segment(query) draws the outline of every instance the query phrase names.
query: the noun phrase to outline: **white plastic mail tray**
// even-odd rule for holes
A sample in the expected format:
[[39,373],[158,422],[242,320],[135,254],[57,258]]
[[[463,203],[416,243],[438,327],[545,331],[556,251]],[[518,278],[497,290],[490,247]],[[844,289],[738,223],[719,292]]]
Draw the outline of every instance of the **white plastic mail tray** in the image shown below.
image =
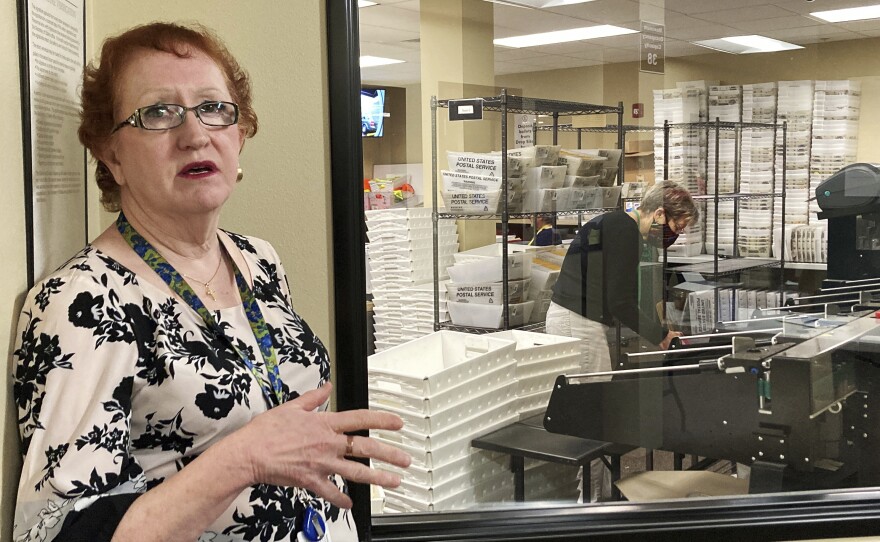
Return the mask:
[[426,397],[431,397],[482,374],[515,361],[514,353],[515,345],[512,341],[446,330],[442,330],[431,334],[394,350],[373,355],[368,358],[368,371],[370,382],[382,382],[387,389],[400,391]]
[[518,366],[522,366],[562,358],[567,358],[581,353],[581,341],[575,338],[520,330],[507,330],[490,334],[489,336],[515,341],[516,345],[516,356]]
[[377,379],[372,371],[368,376],[369,403],[376,408],[388,407],[397,410],[405,410],[420,416],[429,416],[466,403],[473,397],[500,389],[505,389],[515,381],[516,367],[516,360],[511,358],[506,363],[471,376],[457,384],[428,397],[420,394],[416,394],[394,387],[392,382]]
[[[465,283],[447,282],[446,287],[447,297],[449,301],[465,303],[498,304],[503,303],[503,282],[479,283]],[[508,299],[510,303],[518,303],[526,301],[530,279],[508,280]]]
[[501,191],[497,190],[481,192],[467,191],[459,190],[453,191],[441,190],[442,198],[447,208],[450,213],[467,214],[493,214],[497,212]]
[[[500,329],[503,325],[503,304],[495,305],[468,303],[457,303],[449,301],[447,305],[452,322],[456,325],[494,329]],[[508,305],[509,326],[520,326],[528,323],[534,305],[534,301],[526,301],[522,303],[512,303]]]
[[[480,256],[470,252],[455,253],[455,265],[446,268],[453,283],[486,283],[499,282],[503,280],[502,256]],[[507,255],[506,260],[508,280],[520,280],[531,277],[531,270],[534,254],[526,252],[515,252]],[[501,250],[500,245],[491,245],[494,250]]]
[[431,469],[426,469],[422,467],[412,465],[404,469],[386,463],[376,462],[381,468],[398,474],[406,478],[409,483],[423,487],[432,487],[440,484],[444,481],[454,478],[468,472],[474,472],[486,467],[488,463],[493,463],[505,469],[509,469],[509,455],[498,452],[492,452],[485,450],[475,450],[467,455],[441,466]]

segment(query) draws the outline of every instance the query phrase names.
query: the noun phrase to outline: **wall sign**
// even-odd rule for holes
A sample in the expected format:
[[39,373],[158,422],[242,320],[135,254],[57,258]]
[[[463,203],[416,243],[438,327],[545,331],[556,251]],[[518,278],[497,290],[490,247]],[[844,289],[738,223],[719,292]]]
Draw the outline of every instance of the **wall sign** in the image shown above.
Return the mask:
[[664,51],[665,29],[664,25],[649,22],[645,21],[641,21],[640,48],[640,71],[650,73],[665,74],[665,58]]
[[477,98],[473,99],[448,100],[449,121],[466,120],[479,120],[483,118],[483,98]]
[[527,147],[535,145],[535,126],[537,117],[535,115],[523,114],[514,114],[516,130],[514,143],[514,147],[519,148]]
[[62,264],[85,245],[88,237],[86,179],[87,160],[85,151],[78,139],[80,102],[78,93],[85,61],[85,0],[20,0],[19,5],[19,32],[21,61],[22,113],[24,146],[25,208],[27,233],[28,277],[29,286]]

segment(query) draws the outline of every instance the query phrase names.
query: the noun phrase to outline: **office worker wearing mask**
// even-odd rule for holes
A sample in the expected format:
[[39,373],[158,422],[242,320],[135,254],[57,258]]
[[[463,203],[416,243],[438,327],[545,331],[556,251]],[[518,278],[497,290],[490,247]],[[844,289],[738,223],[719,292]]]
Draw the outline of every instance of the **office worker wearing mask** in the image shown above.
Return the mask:
[[344,480],[395,487],[399,476],[372,469],[350,458],[375,458],[406,468],[410,461],[408,454],[367,437],[345,434],[371,428],[399,429],[403,422],[394,414],[368,411],[325,412],[331,391],[328,350],[292,308],[287,278],[276,251],[264,240],[219,230],[220,212],[242,176],[238,159],[245,139],[258,131],[248,77],[218,38],[202,26],[153,23],[126,31],[104,42],[99,63],[84,71],[80,139],[98,161],[97,179],[105,209],[119,213],[116,223],[31,290],[22,310],[14,353],[14,387],[24,458],[14,522],[13,541],[87,540],[100,541],[172,540],[176,541],[317,540],[325,531],[333,542],[357,539]]
[[[631,329],[647,340],[666,350],[673,338],[682,334],[663,328],[656,311],[644,312],[639,306],[639,265],[641,256],[669,246],[686,227],[698,218],[698,211],[687,189],[672,181],[660,181],[646,191],[637,210],[628,212],[617,210],[596,217],[583,225],[566,253],[546,317],[546,333],[583,339],[583,372],[606,372],[611,370],[611,360],[606,333],[615,320]],[[600,490],[597,480],[602,462],[596,461],[593,469],[591,499],[595,501],[609,492]]]

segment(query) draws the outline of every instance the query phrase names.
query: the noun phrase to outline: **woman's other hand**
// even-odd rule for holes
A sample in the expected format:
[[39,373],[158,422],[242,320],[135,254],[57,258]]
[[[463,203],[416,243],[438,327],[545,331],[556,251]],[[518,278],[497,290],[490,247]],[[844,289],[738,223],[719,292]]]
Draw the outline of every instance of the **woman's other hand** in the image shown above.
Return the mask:
[[669,347],[673,338],[683,336],[682,332],[674,331],[669,331],[663,340],[660,342],[659,347],[663,350],[667,350]]
[[332,504],[349,509],[353,502],[328,478],[336,473],[349,481],[373,484],[391,488],[399,485],[401,477],[392,473],[371,468],[347,457],[371,458],[404,468],[410,465],[411,457],[401,450],[367,437],[345,435],[348,433],[371,429],[398,430],[404,426],[401,418],[394,414],[380,411],[358,410],[339,412],[315,412],[330,396],[332,385],[328,383],[319,388],[261,414],[230,436],[232,451],[243,461],[248,470],[244,472],[251,477],[249,485],[260,483],[307,488]]

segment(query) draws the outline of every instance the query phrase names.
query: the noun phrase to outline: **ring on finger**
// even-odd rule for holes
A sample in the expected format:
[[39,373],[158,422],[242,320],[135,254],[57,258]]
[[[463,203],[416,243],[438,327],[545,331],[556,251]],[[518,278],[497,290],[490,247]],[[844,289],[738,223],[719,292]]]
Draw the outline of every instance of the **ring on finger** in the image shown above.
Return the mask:
[[351,435],[347,435],[347,440],[346,449],[344,455],[347,456],[353,456],[353,441],[354,437]]

